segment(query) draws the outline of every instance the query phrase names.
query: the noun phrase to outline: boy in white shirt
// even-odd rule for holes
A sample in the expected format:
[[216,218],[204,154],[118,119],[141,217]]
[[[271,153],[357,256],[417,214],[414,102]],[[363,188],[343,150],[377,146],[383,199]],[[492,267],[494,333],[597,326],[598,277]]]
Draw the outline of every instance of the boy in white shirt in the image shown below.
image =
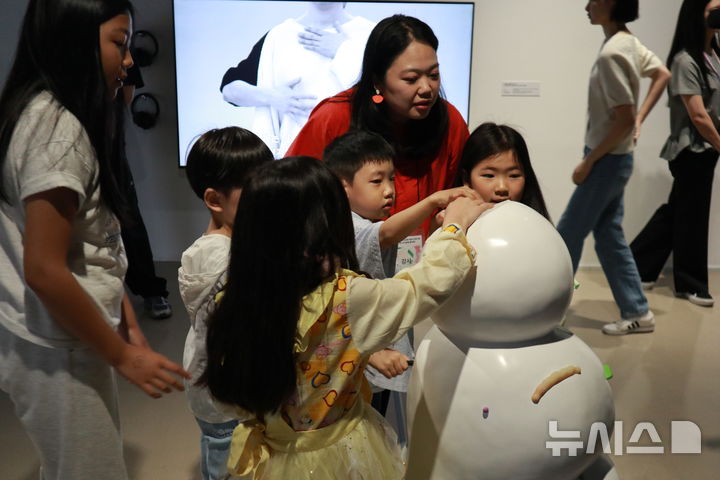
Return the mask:
[[186,168],[187,179],[196,195],[203,200],[210,213],[210,220],[206,231],[183,253],[178,275],[179,287],[191,324],[186,340],[183,358],[183,365],[193,377],[186,383],[186,392],[189,405],[201,430],[201,466],[203,480],[213,480],[223,478],[227,475],[226,465],[233,431],[238,421],[218,411],[215,407],[207,388],[195,385],[207,365],[206,344],[207,321],[220,300],[227,277],[232,230],[240,194],[249,173],[256,166],[273,159],[271,152],[258,136],[247,130],[235,126],[206,132],[196,142],[189,153]]

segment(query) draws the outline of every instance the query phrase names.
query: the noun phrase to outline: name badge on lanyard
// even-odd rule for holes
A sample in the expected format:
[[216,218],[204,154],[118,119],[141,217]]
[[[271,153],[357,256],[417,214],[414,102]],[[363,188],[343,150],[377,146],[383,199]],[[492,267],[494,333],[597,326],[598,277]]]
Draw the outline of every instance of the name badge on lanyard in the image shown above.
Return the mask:
[[396,262],[396,273],[402,270],[418,263],[421,255],[423,243],[421,234],[417,233],[409,236],[404,239],[398,244],[398,248]]

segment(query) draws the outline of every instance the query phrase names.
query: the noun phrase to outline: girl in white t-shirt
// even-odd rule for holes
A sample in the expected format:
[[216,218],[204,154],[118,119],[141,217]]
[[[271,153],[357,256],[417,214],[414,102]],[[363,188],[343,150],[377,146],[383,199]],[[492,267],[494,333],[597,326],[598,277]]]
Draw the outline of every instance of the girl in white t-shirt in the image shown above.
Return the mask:
[[0,286],[0,386],[11,398],[16,414],[39,451],[44,478],[83,479],[127,479],[119,423],[114,369],[153,398],[182,387],[176,375],[187,376],[181,367],[149,349],[124,290],[123,279],[127,265],[117,215],[122,215],[123,205],[115,176],[120,167],[115,136],[120,124],[113,116],[112,103],[132,62],[128,49],[132,28],[132,6],[128,0],[31,0],[26,13],[15,60],[0,98]]

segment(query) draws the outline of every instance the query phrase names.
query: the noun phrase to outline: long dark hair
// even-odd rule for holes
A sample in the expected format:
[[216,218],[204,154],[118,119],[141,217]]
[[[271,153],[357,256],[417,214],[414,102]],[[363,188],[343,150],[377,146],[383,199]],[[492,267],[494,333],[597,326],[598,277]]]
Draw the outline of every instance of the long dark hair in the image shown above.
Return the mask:
[[510,126],[486,122],[477,127],[470,135],[464,147],[458,171],[457,185],[470,184],[470,175],[474,167],[484,159],[509,151],[513,152],[523,171],[525,182],[523,193],[520,202],[532,208],[549,220],[550,218],[537,178],[531,163],[527,146],[521,134]]
[[[706,21],[704,17],[704,11],[710,0],[684,0],[679,11],[675,32],[666,63],[668,69],[671,69],[675,55],[682,50],[686,50],[701,70],[705,77],[708,73],[708,69],[705,62],[703,53],[705,48],[705,36],[707,28]],[[715,38],[713,38],[711,44],[713,49],[716,53],[720,53],[719,47]]]
[[437,153],[446,135],[449,122],[446,102],[441,98],[436,101],[427,117],[421,120],[409,120],[411,126],[405,130],[406,134],[401,138],[396,138],[394,134],[395,128],[387,111],[385,103],[376,104],[370,99],[375,93],[376,82],[384,80],[387,72],[395,59],[414,41],[426,44],[437,51],[438,39],[427,24],[416,18],[403,15],[395,15],[380,21],[371,32],[364,53],[361,77],[356,85],[352,101],[351,127],[367,130],[380,134],[394,147],[400,158],[430,157]]
[[296,390],[296,368],[293,348],[302,298],[314,290],[340,267],[357,269],[352,221],[347,196],[338,178],[322,163],[310,157],[290,157],[263,164],[253,171],[242,193],[234,225],[227,285],[221,301],[210,319],[207,337],[207,367],[199,382],[208,386],[213,396],[223,402],[238,406],[262,419],[265,414],[277,411]]
[[[64,108],[77,118],[87,134],[98,159],[101,200],[116,214],[122,214],[124,203],[116,177],[125,167],[119,154],[120,144],[115,112],[104,78],[99,43],[99,30],[101,24],[120,14],[134,14],[130,0],[31,0],[24,18],[19,42],[13,64],[0,98],[0,172],[4,163],[13,132],[22,113],[30,101],[42,91],[48,91]],[[0,181],[0,199],[7,202],[7,196]]]

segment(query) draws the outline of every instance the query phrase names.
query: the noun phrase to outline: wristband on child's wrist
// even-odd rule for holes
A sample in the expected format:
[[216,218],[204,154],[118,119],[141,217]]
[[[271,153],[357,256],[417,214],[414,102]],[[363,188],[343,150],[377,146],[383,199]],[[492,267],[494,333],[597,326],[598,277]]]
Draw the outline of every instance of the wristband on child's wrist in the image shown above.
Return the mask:
[[454,223],[452,223],[447,225],[442,228],[443,231],[448,231],[452,233],[455,233],[459,231],[462,231],[462,228],[458,225]]

